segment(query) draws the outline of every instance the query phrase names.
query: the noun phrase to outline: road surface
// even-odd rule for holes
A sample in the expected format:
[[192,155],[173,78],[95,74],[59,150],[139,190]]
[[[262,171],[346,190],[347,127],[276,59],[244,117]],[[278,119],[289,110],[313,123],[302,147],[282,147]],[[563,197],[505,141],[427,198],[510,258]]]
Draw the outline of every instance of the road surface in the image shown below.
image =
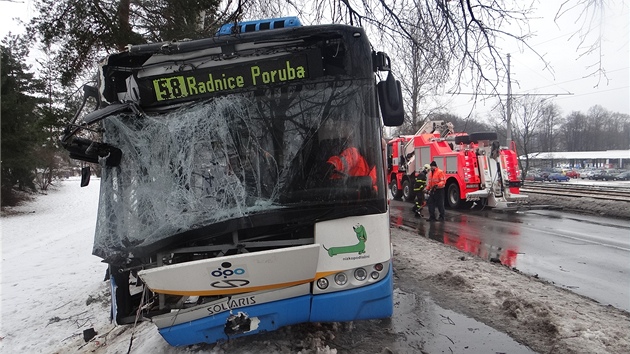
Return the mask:
[[[480,211],[474,210],[460,211],[447,209],[447,222],[429,222],[424,219],[415,218],[410,211],[412,204],[399,201],[390,201],[392,225],[403,224],[416,230],[420,234],[493,262],[498,262],[517,269],[527,274],[534,275],[597,301],[630,312],[630,225],[630,221],[567,213],[556,210],[531,210],[515,213],[502,213],[489,209]],[[424,210],[424,215],[428,217],[428,211]]]

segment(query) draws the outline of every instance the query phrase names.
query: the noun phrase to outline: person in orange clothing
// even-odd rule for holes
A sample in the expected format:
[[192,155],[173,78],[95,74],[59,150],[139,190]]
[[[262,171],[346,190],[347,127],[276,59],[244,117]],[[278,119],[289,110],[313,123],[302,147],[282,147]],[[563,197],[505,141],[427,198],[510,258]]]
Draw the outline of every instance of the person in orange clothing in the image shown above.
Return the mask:
[[[446,178],[445,173],[437,167],[437,163],[433,160],[430,164],[431,171],[427,179],[427,185],[426,189],[429,193],[428,205],[429,207],[429,221],[445,221],[445,210],[444,206]],[[439,219],[436,219],[435,214],[435,209],[437,205],[439,213]]]
[[365,176],[369,174],[369,167],[363,156],[361,155],[356,147],[349,147],[342,151],[340,155],[331,156],[327,161],[329,164],[333,165],[335,172],[334,178],[340,178],[344,176]]
[[371,176],[373,187],[376,187],[377,179],[375,167],[370,168],[367,162],[356,147],[349,147],[342,151],[340,155],[331,156],[327,161],[327,163],[331,164],[334,170],[331,179],[339,179],[345,176],[349,176],[353,177],[358,176]]

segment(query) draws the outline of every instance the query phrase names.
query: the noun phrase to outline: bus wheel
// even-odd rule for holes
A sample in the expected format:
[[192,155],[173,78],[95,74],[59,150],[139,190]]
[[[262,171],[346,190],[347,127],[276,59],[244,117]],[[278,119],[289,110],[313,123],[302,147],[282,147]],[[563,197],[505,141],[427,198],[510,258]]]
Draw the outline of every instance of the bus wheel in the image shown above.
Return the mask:
[[412,198],[411,187],[409,180],[405,180],[404,182],[403,180],[403,186],[402,191],[403,197],[405,201],[411,201]]
[[392,181],[390,184],[390,189],[393,199],[398,200],[400,200],[403,194],[402,190],[399,190],[397,186],[397,182],[396,181]]
[[447,193],[446,195],[448,206],[453,209],[459,208],[462,206],[462,202],[460,198],[460,190],[458,184],[454,182],[455,183],[450,183],[447,188]]

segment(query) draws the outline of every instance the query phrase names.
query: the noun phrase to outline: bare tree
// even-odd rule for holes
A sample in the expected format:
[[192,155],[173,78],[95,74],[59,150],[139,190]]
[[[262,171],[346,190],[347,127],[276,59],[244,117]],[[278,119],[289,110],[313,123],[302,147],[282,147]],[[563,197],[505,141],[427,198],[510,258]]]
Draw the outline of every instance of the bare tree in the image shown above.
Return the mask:
[[[560,109],[555,103],[546,103],[542,105],[542,111],[543,118],[537,136],[539,151],[546,152],[557,151],[560,145],[558,141],[558,135],[560,120],[561,120]],[[540,102],[547,102],[547,101],[544,100]]]
[[[316,2],[272,0],[243,0],[232,4],[233,9],[239,9],[242,16],[253,16],[273,9],[274,13],[296,13],[314,23],[343,23],[365,27],[371,37],[375,36],[394,54],[392,59],[398,68],[407,67],[401,77],[405,90],[410,125],[414,126],[421,115],[421,103],[426,94],[450,81],[454,84],[447,91],[460,94],[463,88],[472,89],[472,101],[476,102],[478,93],[496,94],[500,97],[499,86],[506,81],[507,65],[499,40],[510,40],[531,51],[536,52],[527,42],[533,36],[528,23],[539,0],[525,1],[441,0],[325,0]],[[566,0],[559,3],[555,19],[569,16],[582,24],[582,30],[575,34],[580,40],[577,56],[581,56],[601,49],[601,35],[589,42],[592,37],[587,36],[603,18],[603,7],[622,2],[598,0]],[[592,74],[605,72],[599,62],[597,68]],[[550,64],[540,55],[541,60],[551,70]]]
[[565,147],[567,151],[583,151],[594,150],[591,145],[592,141],[585,136],[588,130],[588,120],[586,115],[578,111],[574,111],[565,118],[565,121],[561,128],[561,136]]
[[421,18],[424,14],[420,10],[414,14],[417,16],[415,26],[410,29],[410,34],[414,36],[413,40],[405,40],[395,43],[394,53],[396,53],[400,67],[397,69],[404,93],[407,121],[414,132],[420,126],[425,117],[443,109],[439,105],[429,104],[427,98],[434,95],[436,87],[443,85],[449,78],[448,68],[451,59],[443,53],[432,51],[428,52],[424,50],[428,45],[422,33],[418,30],[426,20]]
[[[525,175],[530,168],[531,162],[528,157],[529,154],[537,152],[545,152],[554,151],[559,146],[558,139],[561,121],[559,108],[553,103],[534,94],[518,96],[513,100],[512,131],[513,142],[516,146],[518,155],[526,157],[522,160],[519,160],[520,167]],[[492,124],[500,139],[506,136],[505,112],[500,111],[496,111],[497,113],[491,119]]]
[[[604,80],[607,84],[609,80],[604,64],[603,48],[606,44],[604,40],[603,25],[606,15],[606,10],[612,9],[618,2],[622,7],[628,5],[621,1],[587,0],[564,0],[559,7],[554,19],[554,21],[566,16],[571,16],[576,18],[576,23],[581,23],[580,30],[571,36],[578,39],[578,45],[576,49],[578,57],[583,57],[594,54],[595,61],[587,67],[588,72],[586,76],[596,76],[599,80],[595,88]],[[628,27],[624,29],[617,29],[627,31]]]
[[[530,152],[537,151],[537,146],[536,137],[542,126],[545,119],[545,113],[544,104],[537,96],[524,96],[514,101],[512,125],[513,130],[512,135],[515,139],[521,155],[525,155],[524,166],[520,166],[526,175],[530,162],[527,156]],[[523,164],[522,159],[519,163]]]
[[630,115],[626,114],[618,113],[611,113],[610,119],[610,123],[607,129],[610,133],[611,137],[610,141],[611,145],[610,145],[609,149],[619,149],[621,150],[630,148]]
[[594,106],[589,109],[587,114],[580,112],[573,112],[567,116],[560,128],[560,131],[564,147],[568,151],[590,151],[624,149],[628,149],[630,142],[630,115],[611,112],[600,106]]

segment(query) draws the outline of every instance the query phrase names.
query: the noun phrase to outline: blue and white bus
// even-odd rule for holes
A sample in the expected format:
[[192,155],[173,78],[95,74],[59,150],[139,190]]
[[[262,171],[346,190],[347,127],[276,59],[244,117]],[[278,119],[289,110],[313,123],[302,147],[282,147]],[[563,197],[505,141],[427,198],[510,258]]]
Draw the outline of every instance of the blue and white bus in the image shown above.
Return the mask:
[[[304,322],[348,321],[389,317],[392,313],[392,262],[381,126],[401,125],[403,117],[400,85],[392,76],[389,57],[373,50],[363,29],[344,25],[302,26],[296,17],[227,25],[212,38],[130,46],[126,51],[108,56],[100,66],[98,88],[85,87],[86,97],[98,99],[98,108],[69,125],[61,141],[72,157],[102,166],[99,207],[92,253],[108,263],[112,294],[112,314],[117,324],[132,324],[136,318],[153,321],[169,344],[176,346],[203,342],[212,343]],[[334,155],[344,168],[360,159],[361,169],[342,171],[329,162]],[[387,73],[387,80],[379,80],[379,71]],[[354,157],[342,153],[351,147]],[[92,138],[94,131],[102,133],[99,139]]]

